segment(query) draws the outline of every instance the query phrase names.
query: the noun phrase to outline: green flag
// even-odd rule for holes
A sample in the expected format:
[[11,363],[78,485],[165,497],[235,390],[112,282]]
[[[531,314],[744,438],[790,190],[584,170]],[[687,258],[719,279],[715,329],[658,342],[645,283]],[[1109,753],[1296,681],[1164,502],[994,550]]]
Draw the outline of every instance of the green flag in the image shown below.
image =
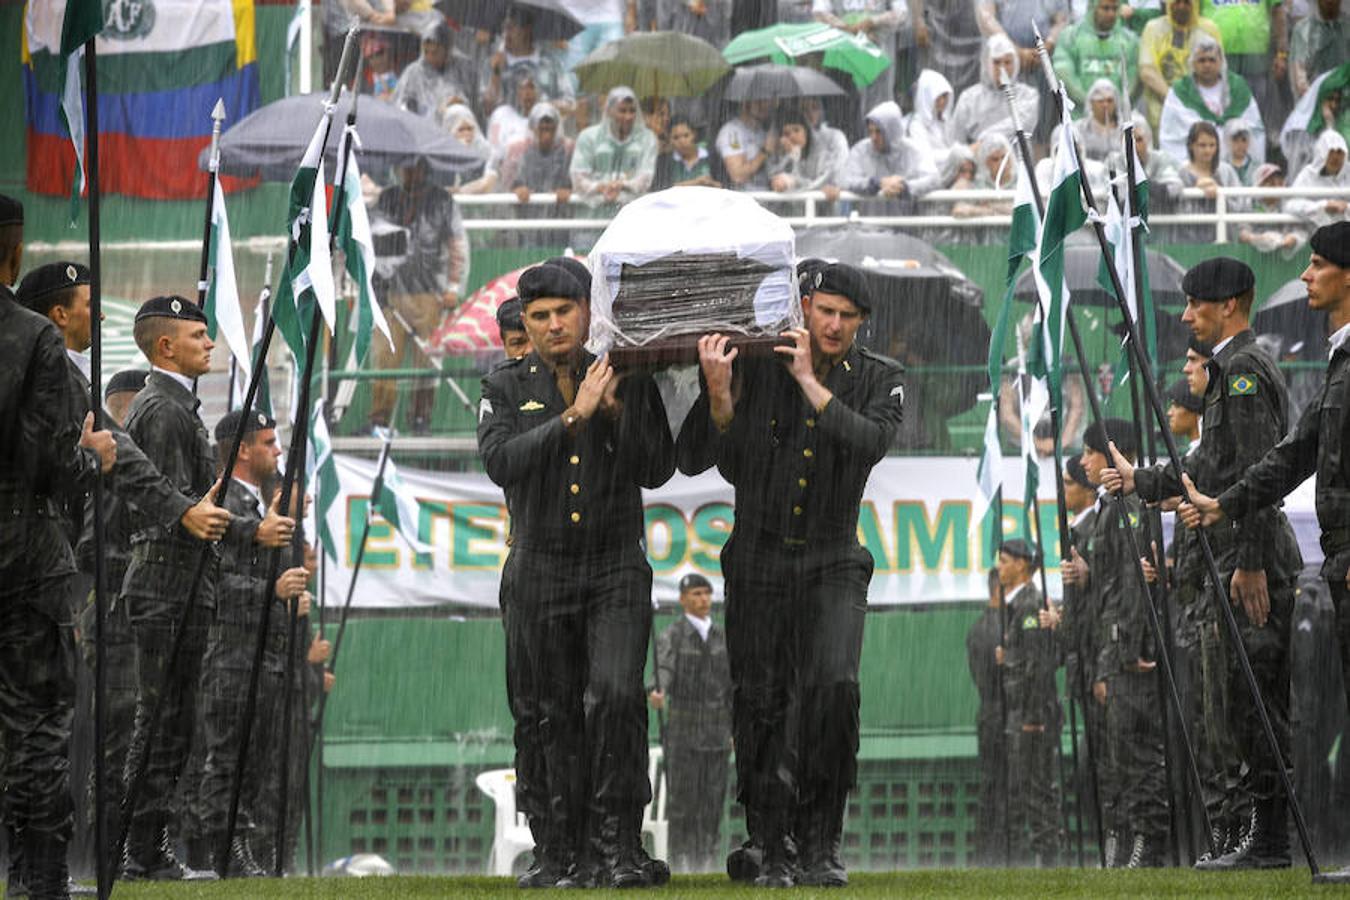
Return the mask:
[[344,132],[339,159],[346,153],[346,166],[343,179],[343,205],[338,211],[337,242],[345,257],[345,268],[357,287],[355,314],[355,354],[357,366],[364,364],[370,348],[373,331],[379,329],[392,352],[394,348],[388,324],[376,298],[371,279],[375,266],[375,255],[369,221],[361,189],[361,176],[355,150],[359,143],[354,126],[348,125]]
[[421,514],[419,501],[402,480],[391,457],[387,462],[381,489],[374,502],[377,510],[395,529],[407,544],[418,554],[426,554],[429,560],[435,549],[420,538],[419,531]]
[[311,417],[307,472],[315,502],[316,530],[324,551],[330,559],[339,560],[338,545],[334,535],[342,532],[342,522],[339,518],[334,526],[334,517],[338,511],[336,502],[341,492],[341,485],[332,451],[332,446],[324,413],[324,402],[322,398],[316,403]]
[[306,358],[305,344],[316,305],[332,330],[335,315],[335,289],[333,284],[323,172],[323,146],[327,132],[326,115],[318,125],[290,187],[288,222],[288,259],[277,289],[274,313],[277,328],[296,359],[302,361]]
[[233,261],[230,234],[223,191],[217,179],[214,189],[208,256],[210,263],[210,276],[203,310],[208,320],[208,335],[214,340],[219,337],[227,346],[238,368],[237,382],[247,384],[251,367],[251,347],[246,335]]
[[72,183],[71,210],[70,215],[73,223],[78,211],[78,204],[87,182],[85,166],[85,117],[80,73],[85,44],[99,34],[104,26],[102,0],[67,0],[62,23],[60,54],[65,73],[62,95],[61,112],[73,144],[76,160],[76,169]]

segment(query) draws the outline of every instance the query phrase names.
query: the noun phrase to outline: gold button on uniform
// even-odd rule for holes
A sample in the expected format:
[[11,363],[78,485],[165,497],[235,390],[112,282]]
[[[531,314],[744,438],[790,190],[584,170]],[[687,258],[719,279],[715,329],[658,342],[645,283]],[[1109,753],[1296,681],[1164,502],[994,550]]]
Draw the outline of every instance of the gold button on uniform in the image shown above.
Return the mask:
[[579,494],[580,489],[579,485],[574,483],[570,486],[570,490],[573,495]]
[[580,460],[578,455],[572,455],[569,460],[570,464],[574,465],[578,465]]
[[813,428],[815,425],[815,418],[807,418],[805,421],[806,426],[809,428]]
[[798,516],[802,515],[803,511],[802,506],[793,506],[793,512],[794,516]]
[[581,520],[581,512],[572,512],[570,518],[573,523],[579,523]]
[[799,488],[804,488],[808,485],[808,480],[804,477],[798,479]]
[[813,452],[811,448],[807,448],[803,450],[803,456],[808,459],[813,457]]

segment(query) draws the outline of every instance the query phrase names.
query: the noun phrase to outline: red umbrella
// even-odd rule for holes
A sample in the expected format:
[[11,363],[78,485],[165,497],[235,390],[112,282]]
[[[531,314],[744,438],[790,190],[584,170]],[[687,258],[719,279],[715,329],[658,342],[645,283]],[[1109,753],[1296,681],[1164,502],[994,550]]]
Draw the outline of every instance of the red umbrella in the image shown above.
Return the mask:
[[[432,335],[429,344],[434,351],[446,355],[461,355],[477,351],[503,349],[496,321],[496,312],[501,303],[516,295],[516,285],[521,274],[535,263],[506,273],[488,282],[470,296],[455,314],[444,322]],[[575,257],[584,263],[584,257]]]

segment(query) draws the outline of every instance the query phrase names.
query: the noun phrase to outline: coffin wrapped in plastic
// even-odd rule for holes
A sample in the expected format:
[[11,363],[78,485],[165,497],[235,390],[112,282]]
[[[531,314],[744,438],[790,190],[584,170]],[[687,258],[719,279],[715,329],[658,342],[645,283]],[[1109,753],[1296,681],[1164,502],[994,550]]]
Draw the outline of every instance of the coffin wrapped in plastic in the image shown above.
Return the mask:
[[728,334],[743,353],[772,352],[781,332],[803,322],[794,273],[794,236],[790,225],[743,194],[714,188],[680,187],[640,197],[620,210],[594,246],[589,259],[592,277],[590,349],[597,354],[608,351],[615,365],[653,365],[697,361],[697,337],[710,332]]

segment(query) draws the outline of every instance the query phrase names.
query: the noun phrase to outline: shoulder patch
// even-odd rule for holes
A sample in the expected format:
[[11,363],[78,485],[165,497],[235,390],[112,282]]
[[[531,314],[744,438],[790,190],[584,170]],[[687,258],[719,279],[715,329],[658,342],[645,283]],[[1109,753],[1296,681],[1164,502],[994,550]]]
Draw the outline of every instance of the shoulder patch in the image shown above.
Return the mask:
[[1228,396],[1255,396],[1258,392],[1258,382],[1255,373],[1243,373],[1228,376]]
[[1022,630],[1033,630],[1039,628],[1039,619],[1037,615],[1027,615],[1022,622]]

